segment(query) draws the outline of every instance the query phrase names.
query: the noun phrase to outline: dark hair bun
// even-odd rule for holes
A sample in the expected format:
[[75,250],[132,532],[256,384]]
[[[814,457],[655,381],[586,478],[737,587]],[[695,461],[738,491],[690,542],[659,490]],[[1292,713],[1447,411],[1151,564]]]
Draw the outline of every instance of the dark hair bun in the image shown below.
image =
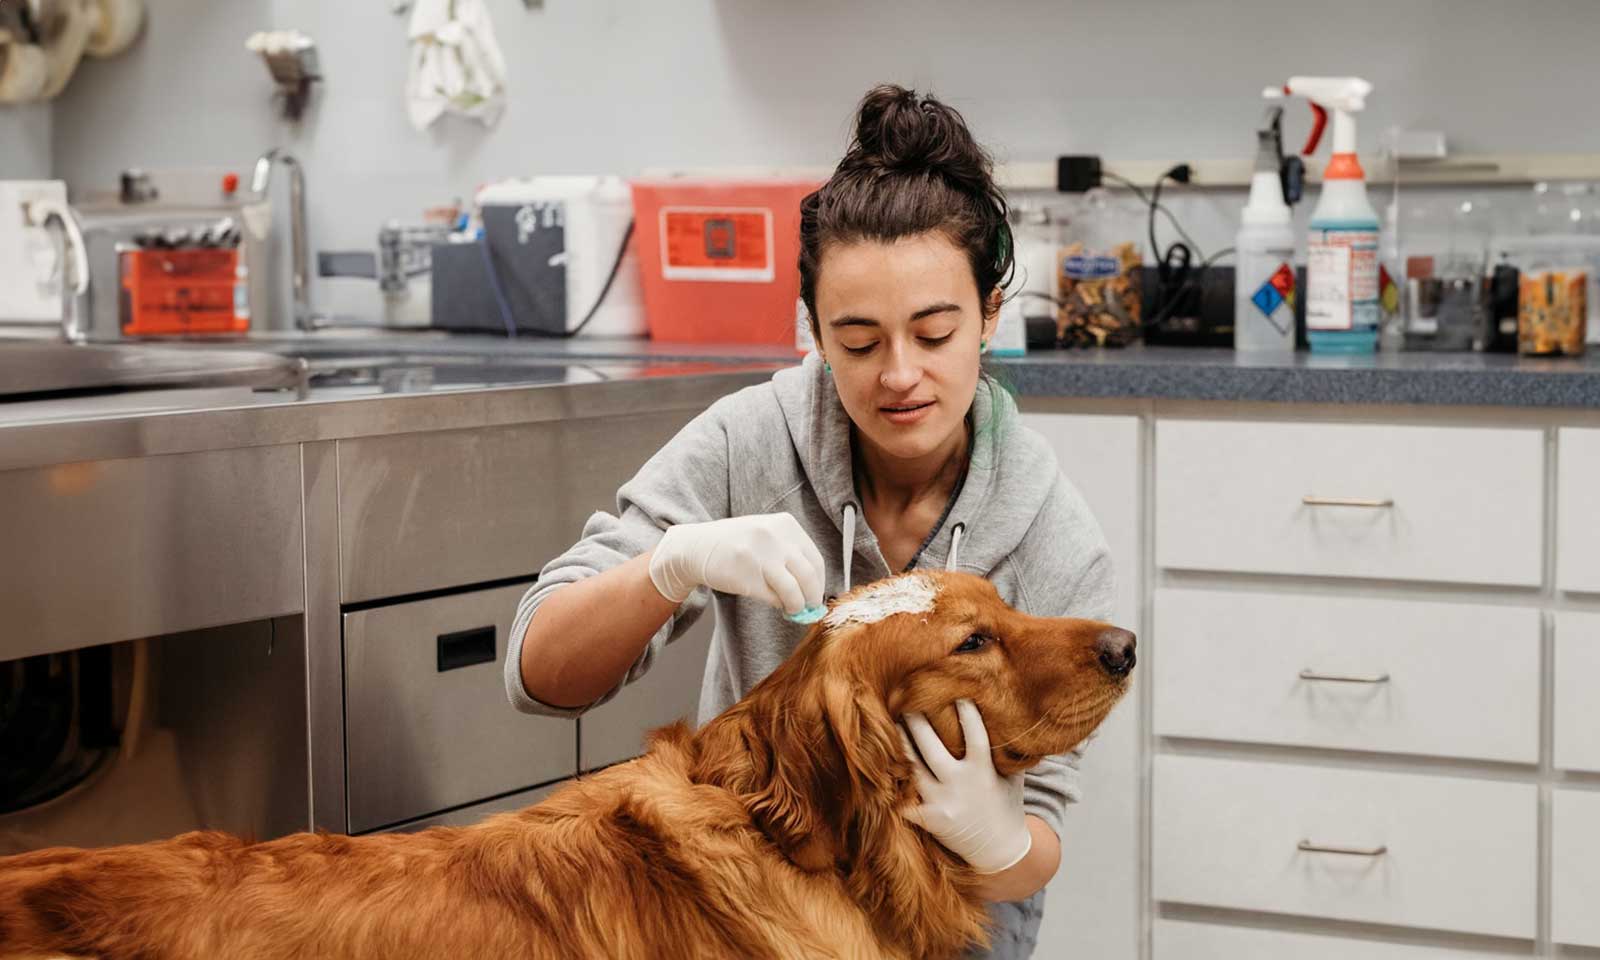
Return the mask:
[[1014,260],[1005,197],[993,179],[991,158],[976,142],[959,112],[931,96],[921,96],[900,86],[884,84],[869,90],[857,109],[854,139],[829,180],[801,203],[799,274],[801,295],[816,325],[816,286],[823,252],[832,243],[865,240],[889,241],[938,229],[967,255],[981,302],[988,309],[993,293],[1009,284]]
[[846,160],[885,171],[939,173],[964,186],[984,192],[991,184],[991,159],[976,142],[959,112],[931,96],[922,96],[898,85],[882,84],[869,91],[858,106],[855,136]]

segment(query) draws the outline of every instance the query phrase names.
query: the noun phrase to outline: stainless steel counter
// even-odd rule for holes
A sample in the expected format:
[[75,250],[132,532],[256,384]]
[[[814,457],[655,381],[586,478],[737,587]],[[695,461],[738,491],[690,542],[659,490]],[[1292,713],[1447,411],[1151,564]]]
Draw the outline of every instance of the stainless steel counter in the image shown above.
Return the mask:
[[624,361],[585,362],[535,358],[494,364],[434,357],[313,358],[311,365],[326,374],[303,395],[293,390],[233,392],[167,390],[141,403],[137,393],[0,405],[0,471],[92,460],[129,458],[587,417],[625,416],[633,412],[701,409],[731,389],[765,380],[783,364],[770,362]]

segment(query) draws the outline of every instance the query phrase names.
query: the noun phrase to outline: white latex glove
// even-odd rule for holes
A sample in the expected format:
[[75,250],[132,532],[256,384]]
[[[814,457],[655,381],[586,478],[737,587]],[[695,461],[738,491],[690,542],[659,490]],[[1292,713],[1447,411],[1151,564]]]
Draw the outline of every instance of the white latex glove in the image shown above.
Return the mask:
[[902,731],[906,752],[911,759],[921,804],[905,813],[908,820],[923,827],[948,849],[959,856],[980,874],[995,874],[1020,862],[1031,849],[1032,837],[1025,820],[1022,771],[1003,778],[993,767],[990,742],[980,713],[972,700],[957,700],[956,707],[964,735],[966,752],[961,760],[954,759],[922,713],[906,713],[904,721],[921,752],[921,760]]
[[824,569],[822,554],[794,517],[786,512],[670,526],[654,550],[649,567],[650,579],[664,598],[681,604],[697,587],[704,585],[716,591],[755,598],[792,614],[823,603]]

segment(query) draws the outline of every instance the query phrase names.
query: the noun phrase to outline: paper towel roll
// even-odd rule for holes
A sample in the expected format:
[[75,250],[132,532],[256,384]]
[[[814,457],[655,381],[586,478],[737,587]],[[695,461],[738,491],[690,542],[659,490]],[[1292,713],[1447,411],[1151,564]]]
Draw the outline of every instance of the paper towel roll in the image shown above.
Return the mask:
[[87,55],[99,58],[113,56],[126,50],[136,39],[144,22],[145,12],[143,0],[92,0],[93,13],[96,20],[85,49]]
[[57,22],[52,25],[42,45],[48,62],[48,77],[38,99],[52,99],[63,90],[81,60],[90,34],[94,26],[94,19],[89,0],[69,0],[64,3]]
[[33,100],[41,94],[49,75],[47,57],[38,46],[14,42],[0,42],[0,103],[18,103]]

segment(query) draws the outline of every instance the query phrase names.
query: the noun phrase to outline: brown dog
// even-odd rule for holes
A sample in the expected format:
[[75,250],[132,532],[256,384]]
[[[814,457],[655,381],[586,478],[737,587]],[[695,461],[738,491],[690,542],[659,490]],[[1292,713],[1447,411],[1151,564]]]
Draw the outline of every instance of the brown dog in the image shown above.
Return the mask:
[[986,720],[997,770],[1008,774],[1075,746],[1095,728],[1125,691],[1133,661],[1133,635],[1094,621],[1026,617],[1006,606],[989,583],[972,575],[918,572],[864,586],[836,602],[786,663],[734,706],[694,733],[681,723],[654,733],[647,755],[577,781],[541,804],[469,827],[363,837],[306,833],[254,844],[217,832],[195,832],[167,841],[94,850],[54,849],[0,859],[0,957],[70,955],[119,960],[334,957],[376,960],[419,958],[947,958],[984,939],[984,912],[971,870],[899,813],[916,798],[894,718],[908,711],[925,712],[953,753],[963,752],[953,701],[972,698]]

